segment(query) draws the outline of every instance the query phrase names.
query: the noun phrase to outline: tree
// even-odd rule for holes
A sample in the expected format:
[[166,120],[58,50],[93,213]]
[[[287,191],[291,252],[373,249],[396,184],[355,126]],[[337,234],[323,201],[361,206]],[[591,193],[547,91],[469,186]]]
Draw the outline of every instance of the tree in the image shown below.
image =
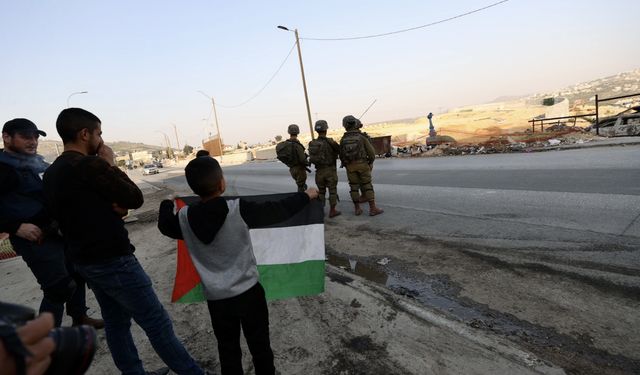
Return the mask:
[[192,153],[193,151],[193,147],[187,144],[186,143],[183,149],[184,155],[188,155]]
[[281,141],[283,137],[280,135],[276,135],[275,137],[275,141],[278,142],[280,142]]

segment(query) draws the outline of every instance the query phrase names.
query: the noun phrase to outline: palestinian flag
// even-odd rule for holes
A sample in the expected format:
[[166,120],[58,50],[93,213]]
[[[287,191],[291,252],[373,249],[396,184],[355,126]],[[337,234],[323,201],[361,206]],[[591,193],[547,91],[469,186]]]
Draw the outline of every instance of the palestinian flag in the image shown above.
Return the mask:
[[[251,229],[250,234],[259,272],[260,282],[265,290],[267,300],[281,299],[319,294],[324,291],[325,264],[324,219],[324,211],[320,201],[313,201],[294,216],[285,221],[267,227]],[[177,269],[172,297],[172,302],[185,303],[201,302],[206,300],[200,278],[189,254],[186,244],[183,240],[177,240]],[[244,200],[259,202],[278,200],[285,198],[293,193],[267,195],[243,196]],[[198,202],[198,197],[191,196],[176,198],[176,205],[179,210],[184,206]],[[238,197],[225,197],[230,200]]]

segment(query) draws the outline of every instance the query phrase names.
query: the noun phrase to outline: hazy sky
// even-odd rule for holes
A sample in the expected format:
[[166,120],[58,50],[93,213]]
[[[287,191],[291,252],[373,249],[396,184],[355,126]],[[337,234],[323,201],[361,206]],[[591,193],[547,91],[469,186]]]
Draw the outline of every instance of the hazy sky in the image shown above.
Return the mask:
[[[180,144],[199,145],[202,137],[215,131],[210,101],[197,90],[213,95],[219,105],[232,106],[249,99],[267,82],[293,46],[294,34],[275,28],[280,25],[299,29],[301,38],[338,38],[382,33],[426,24],[489,5],[498,0],[334,1],[31,1],[0,0],[0,123],[15,117],[28,117],[49,133],[48,139],[58,139],[54,121],[72,93],[85,90],[89,93],[71,96],[70,105],[88,109],[102,119],[105,141],[128,140],[160,145],[165,131],[176,146],[172,123],[177,125]],[[379,38],[348,41],[301,41],[313,120],[327,119],[331,128],[340,127],[340,119],[347,114],[360,115],[375,98],[377,102],[363,119],[364,123],[420,116],[446,108],[490,101],[499,96],[534,93],[640,68],[639,0],[586,1],[512,0],[490,9],[435,26]],[[286,134],[287,124],[298,123],[303,132],[309,132],[297,53],[295,49],[275,78],[261,94],[247,104],[237,108],[218,107],[219,122],[224,141],[229,145],[241,140],[256,142]]]

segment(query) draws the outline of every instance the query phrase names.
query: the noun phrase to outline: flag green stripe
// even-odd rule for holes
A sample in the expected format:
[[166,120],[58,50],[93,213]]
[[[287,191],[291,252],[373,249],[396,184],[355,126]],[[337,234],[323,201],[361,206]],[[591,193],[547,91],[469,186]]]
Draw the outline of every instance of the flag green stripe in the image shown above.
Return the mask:
[[175,302],[180,303],[195,303],[199,302],[206,301],[204,294],[202,283],[201,282]]
[[314,295],[324,292],[325,260],[311,260],[293,264],[263,265],[258,265],[258,269],[260,277],[260,282],[264,288],[268,300],[289,298],[297,296]]

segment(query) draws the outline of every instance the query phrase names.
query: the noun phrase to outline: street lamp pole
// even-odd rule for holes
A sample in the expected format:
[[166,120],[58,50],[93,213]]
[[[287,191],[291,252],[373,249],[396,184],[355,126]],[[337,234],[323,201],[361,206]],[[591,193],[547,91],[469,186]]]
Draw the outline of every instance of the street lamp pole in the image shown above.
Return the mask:
[[[298,30],[294,28],[294,31],[299,59],[304,92],[309,125],[311,137],[315,140],[314,134],[311,115],[306,82],[303,63],[299,38]],[[284,26],[277,26],[277,28],[287,31],[292,31]]]
[[166,144],[167,150],[167,158],[171,158],[170,154],[169,156],[169,152],[170,150],[173,155],[174,153],[171,146],[171,144],[168,136],[165,132],[157,130],[155,131],[163,135]]
[[67,108],[69,108],[70,107],[69,102],[71,97],[75,95],[82,94],[86,94],[89,92],[87,91],[81,91],[77,92],[74,92],[69,95],[67,99]]
[[180,147],[178,134],[176,124],[172,123],[172,127],[173,126],[176,138],[177,147],[179,152],[180,152]]
[[215,121],[218,138],[220,156],[220,160],[222,161],[223,155],[223,150],[221,133],[220,132],[218,120],[216,107],[214,98],[199,90],[198,92],[200,93],[211,100]]

